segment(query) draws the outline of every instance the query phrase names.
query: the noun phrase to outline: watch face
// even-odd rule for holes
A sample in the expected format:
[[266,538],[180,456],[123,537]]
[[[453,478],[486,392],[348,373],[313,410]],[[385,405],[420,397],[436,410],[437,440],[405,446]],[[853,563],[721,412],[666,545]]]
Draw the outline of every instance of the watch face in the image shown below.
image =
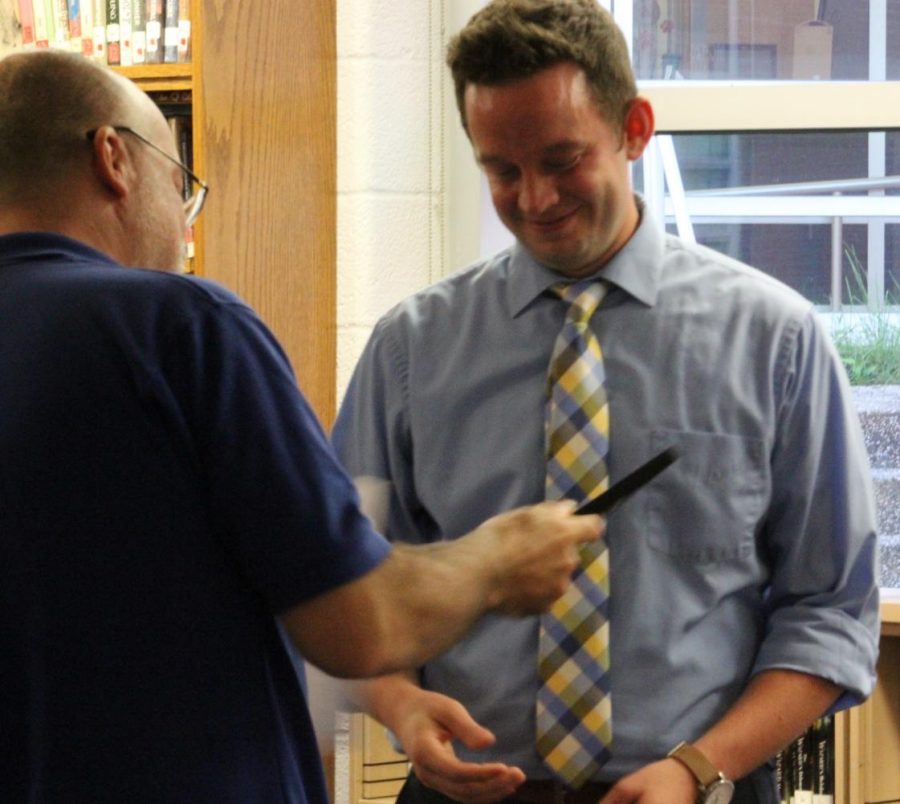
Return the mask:
[[719,780],[710,785],[706,790],[702,799],[703,804],[729,804],[732,800],[734,789],[733,783],[727,780]]

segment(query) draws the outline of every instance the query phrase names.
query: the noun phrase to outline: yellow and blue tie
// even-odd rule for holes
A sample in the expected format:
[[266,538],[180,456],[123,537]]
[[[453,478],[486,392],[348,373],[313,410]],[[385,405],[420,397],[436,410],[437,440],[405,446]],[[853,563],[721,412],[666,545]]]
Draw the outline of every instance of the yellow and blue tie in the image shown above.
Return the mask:
[[[609,676],[608,575],[608,552],[605,539],[581,548],[581,561],[568,590],[541,619],[538,668],[540,683],[537,701],[537,749],[548,768],[571,788],[579,788],[609,759],[612,730]],[[564,326],[556,341],[548,375],[548,399],[546,417],[547,461],[546,497],[550,499],[570,498],[580,502],[608,487],[606,459],[609,448],[609,414],[600,344],[588,325],[605,293],[605,284],[592,280],[552,288],[569,305]]]

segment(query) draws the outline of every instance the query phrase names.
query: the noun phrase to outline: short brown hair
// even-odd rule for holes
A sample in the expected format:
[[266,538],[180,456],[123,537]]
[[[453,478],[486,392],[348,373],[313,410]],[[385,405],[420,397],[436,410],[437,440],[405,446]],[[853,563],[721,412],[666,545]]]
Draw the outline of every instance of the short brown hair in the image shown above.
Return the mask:
[[601,112],[608,123],[621,129],[631,101],[638,93],[625,39],[612,17],[594,0],[493,0],[471,17],[465,28],[448,43],[447,62],[453,75],[457,104],[465,127],[464,93],[468,84],[497,85],[529,77],[560,62],[573,62],[583,69]]
[[0,199],[9,202],[25,195],[34,196],[66,179],[70,166],[83,157],[79,152],[90,147],[85,137],[86,132],[101,125],[120,122],[117,118],[123,107],[123,92],[115,74],[80,55],[51,49],[11,55],[0,61]]

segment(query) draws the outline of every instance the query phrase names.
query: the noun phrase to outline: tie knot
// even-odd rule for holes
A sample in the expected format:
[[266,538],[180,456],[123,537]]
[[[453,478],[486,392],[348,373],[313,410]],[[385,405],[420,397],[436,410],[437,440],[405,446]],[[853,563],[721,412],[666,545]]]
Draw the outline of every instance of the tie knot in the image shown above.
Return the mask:
[[552,287],[552,291],[570,305],[567,314],[567,319],[579,323],[586,323],[596,311],[605,295],[607,288],[606,284],[595,279],[573,283],[560,283]]

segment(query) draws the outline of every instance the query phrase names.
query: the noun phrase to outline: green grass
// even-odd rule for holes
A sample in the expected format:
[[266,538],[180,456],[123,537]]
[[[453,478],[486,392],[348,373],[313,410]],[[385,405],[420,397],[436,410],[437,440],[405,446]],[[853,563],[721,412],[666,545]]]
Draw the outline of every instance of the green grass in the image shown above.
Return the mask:
[[[877,385],[900,384],[900,319],[882,306],[866,313],[848,314],[839,318],[832,330],[832,338],[846,369],[852,385]],[[859,259],[851,245],[845,250],[850,269],[847,279],[847,298],[850,304],[868,305],[865,277]],[[897,303],[886,297],[885,306]]]

